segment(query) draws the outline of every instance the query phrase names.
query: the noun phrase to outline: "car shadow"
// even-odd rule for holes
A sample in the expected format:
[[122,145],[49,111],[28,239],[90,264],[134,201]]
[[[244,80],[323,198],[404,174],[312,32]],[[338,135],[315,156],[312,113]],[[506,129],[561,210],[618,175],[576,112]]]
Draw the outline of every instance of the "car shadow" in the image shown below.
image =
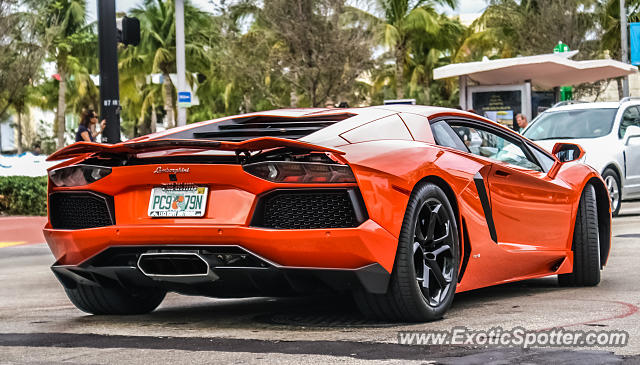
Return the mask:
[[[153,326],[183,328],[227,328],[255,330],[281,328],[289,330],[351,328],[371,328],[405,326],[405,323],[379,321],[366,318],[361,314],[350,295],[324,295],[278,298],[215,299],[170,295],[166,303],[150,314],[130,316],[104,316],[94,315],[79,317],[72,320],[77,324],[90,325],[125,324],[135,326]],[[555,276],[489,287],[456,294],[451,310],[457,312],[455,315],[464,315],[465,308],[472,308],[502,300],[533,295],[543,292],[564,290],[558,286]]]

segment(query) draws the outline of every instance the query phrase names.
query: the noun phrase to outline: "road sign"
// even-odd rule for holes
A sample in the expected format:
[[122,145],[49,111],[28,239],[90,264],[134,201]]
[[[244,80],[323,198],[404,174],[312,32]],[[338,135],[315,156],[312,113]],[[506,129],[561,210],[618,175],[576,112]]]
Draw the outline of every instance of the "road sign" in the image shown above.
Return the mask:
[[630,44],[631,64],[636,65],[636,66],[640,65],[640,23],[636,22],[632,22],[634,23],[630,23]]
[[569,52],[570,50],[568,46],[561,41],[559,41],[557,45],[554,47],[553,52],[556,53],[560,53]]
[[183,92],[178,92],[178,107],[187,108],[191,106],[192,104],[192,95],[190,91],[181,91]]
[[[562,86],[560,89],[560,99],[561,101],[572,100],[573,98],[573,93],[572,95],[573,88],[570,86]],[[553,52],[556,53],[560,53],[569,52],[570,50],[568,46],[561,41],[559,41],[557,45],[554,47]]]

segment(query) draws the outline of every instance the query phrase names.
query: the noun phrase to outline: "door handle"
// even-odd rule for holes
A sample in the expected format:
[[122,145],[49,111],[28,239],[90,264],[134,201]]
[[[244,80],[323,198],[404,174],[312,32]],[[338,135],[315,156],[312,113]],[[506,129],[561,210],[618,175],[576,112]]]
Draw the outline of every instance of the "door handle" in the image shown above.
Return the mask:
[[509,175],[511,174],[507,172],[502,170],[496,170],[495,173],[496,176],[505,177],[511,176]]

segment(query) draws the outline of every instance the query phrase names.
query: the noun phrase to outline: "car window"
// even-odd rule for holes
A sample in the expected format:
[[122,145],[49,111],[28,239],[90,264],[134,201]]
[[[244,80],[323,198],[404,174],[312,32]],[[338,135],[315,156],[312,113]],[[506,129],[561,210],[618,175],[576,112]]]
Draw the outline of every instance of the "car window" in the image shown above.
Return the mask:
[[614,108],[599,108],[595,109],[564,110],[556,111],[547,111],[539,115],[524,132],[523,135],[531,140],[560,139],[595,138],[605,136],[609,134],[613,126],[613,122],[618,109]]
[[412,141],[413,139],[409,131],[401,118],[396,114],[367,123],[341,134],[340,137],[341,137],[351,143],[355,143],[378,140],[407,140]]
[[551,169],[555,161],[554,159],[538,149],[538,148],[531,146],[530,145],[530,150],[535,156],[539,163],[541,164],[544,171],[547,172]]
[[619,132],[619,138],[623,138],[626,132],[626,130],[629,126],[634,125],[640,127],[640,113],[636,105],[631,107],[627,108],[623,114],[620,125]]
[[432,131],[435,141],[438,145],[444,146],[460,150],[460,151],[469,152],[469,150],[457,134],[453,130],[445,121],[437,121],[439,122],[432,123],[431,126]]
[[522,146],[518,141],[509,139],[487,129],[482,129],[463,124],[456,124],[455,122],[450,124],[451,128],[459,135],[469,149],[471,153],[523,168],[542,172],[542,168],[531,158],[530,159]]

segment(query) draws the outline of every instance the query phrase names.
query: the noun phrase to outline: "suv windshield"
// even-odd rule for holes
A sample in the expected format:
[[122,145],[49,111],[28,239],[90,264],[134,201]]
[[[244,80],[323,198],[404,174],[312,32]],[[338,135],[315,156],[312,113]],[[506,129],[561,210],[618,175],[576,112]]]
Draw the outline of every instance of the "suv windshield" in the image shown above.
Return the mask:
[[569,110],[546,112],[540,115],[524,133],[524,136],[532,140],[558,139],[594,138],[604,136],[610,134],[617,109],[613,108]]

